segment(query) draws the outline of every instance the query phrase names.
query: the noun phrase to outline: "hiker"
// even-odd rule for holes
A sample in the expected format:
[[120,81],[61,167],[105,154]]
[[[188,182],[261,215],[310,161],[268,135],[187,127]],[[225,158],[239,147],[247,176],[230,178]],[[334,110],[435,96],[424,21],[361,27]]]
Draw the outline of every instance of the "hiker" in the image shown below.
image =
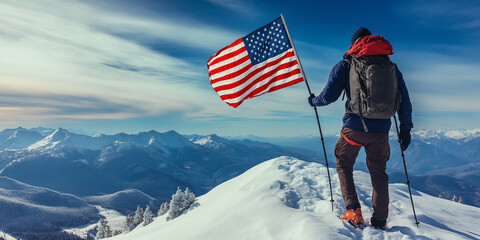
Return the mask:
[[361,207],[356,193],[353,175],[353,167],[361,147],[365,148],[367,165],[370,173],[373,190],[372,199],[374,211],[371,218],[371,225],[378,229],[385,229],[388,212],[389,197],[388,190],[388,176],[386,172],[386,163],[390,157],[389,132],[391,125],[391,118],[397,111],[400,121],[400,129],[399,140],[402,150],[406,150],[411,140],[410,131],[413,127],[411,114],[412,110],[408,92],[401,73],[395,64],[390,61],[388,55],[393,54],[393,49],[389,42],[381,36],[371,34],[368,29],[361,27],[355,31],[351,39],[351,45],[341,61],[334,66],[331,72],[327,84],[319,96],[312,95],[307,99],[311,106],[324,106],[336,101],[344,91],[347,97],[345,106],[346,112],[343,118],[343,126],[341,130],[341,135],[335,147],[336,167],[340,182],[342,194],[347,211],[341,218],[358,228],[365,227],[361,211]]

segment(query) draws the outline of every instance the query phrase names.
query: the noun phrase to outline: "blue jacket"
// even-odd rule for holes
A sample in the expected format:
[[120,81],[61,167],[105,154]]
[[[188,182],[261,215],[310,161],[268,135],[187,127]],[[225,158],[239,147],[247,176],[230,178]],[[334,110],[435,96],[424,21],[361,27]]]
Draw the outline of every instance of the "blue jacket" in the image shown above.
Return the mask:
[[[312,99],[312,103],[316,106],[324,106],[334,102],[339,98],[344,89],[348,97],[347,99],[346,106],[350,97],[349,77],[350,65],[347,61],[343,60],[334,66],[330,74],[328,81],[321,94]],[[398,88],[401,94],[401,100],[398,112],[401,130],[409,130],[413,128],[412,117],[412,107],[409,96],[408,91],[401,72],[397,69],[398,77]],[[391,126],[391,119],[364,119],[369,131],[373,133],[388,133]],[[350,114],[346,113],[343,118],[343,126],[359,131],[365,132],[363,125],[359,116],[354,114]],[[344,55],[344,59],[352,58],[348,55]]]

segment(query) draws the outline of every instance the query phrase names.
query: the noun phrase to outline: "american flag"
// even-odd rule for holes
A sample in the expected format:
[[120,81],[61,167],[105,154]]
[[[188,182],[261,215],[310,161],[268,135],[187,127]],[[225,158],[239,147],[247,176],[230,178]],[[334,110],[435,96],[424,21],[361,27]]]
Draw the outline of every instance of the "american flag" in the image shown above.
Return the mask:
[[210,82],[215,91],[219,94],[221,99],[234,108],[238,107],[245,99],[256,97],[266,93],[278,90],[282,88],[290,86],[303,81],[303,79],[298,60],[288,36],[283,20],[280,16],[279,18],[260,28],[220,50],[207,61],[207,65],[209,73]]

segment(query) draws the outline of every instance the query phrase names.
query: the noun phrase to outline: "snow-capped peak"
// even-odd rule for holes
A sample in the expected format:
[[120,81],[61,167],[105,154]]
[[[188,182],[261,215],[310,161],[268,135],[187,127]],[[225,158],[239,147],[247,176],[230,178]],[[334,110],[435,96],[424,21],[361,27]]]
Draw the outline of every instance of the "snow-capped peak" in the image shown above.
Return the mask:
[[228,144],[228,140],[224,139],[220,137],[215,134],[210,134],[212,135],[207,135],[207,136],[195,139],[192,139],[193,143],[212,149],[218,149],[226,147],[226,144]]
[[46,137],[52,141],[60,141],[64,140],[69,137],[70,132],[67,130],[62,128],[58,128],[57,130],[48,136]]
[[8,131],[3,131],[0,135],[0,149],[23,149],[43,138],[43,137],[40,133],[20,127],[16,129],[12,129]]
[[[171,221],[165,221],[165,216],[158,217],[151,225],[137,227],[132,232],[114,237],[113,239],[134,239],[138,240],[159,239],[255,239],[296,239],[301,240],[322,239],[476,239],[480,234],[480,229],[472,227],[472,222],[477,222],[477,217],[480,213],[480,209],[474,207],[435,197],[413,190],[416,213],[421,223],[419,228],[414,223],[407,186],[403,184],[390,184],[390,213],[387,223],[388,231],[383,231],[368,227],[360,231],[343,221],[339,217],[345,210],[337,175],[332,173],[332,183],[334,198],[334,212],[331,208],[329,187],[325,167],[317,163],[311,163],[288,157],[281,157],[260,164],[241,175],[216,187],[206,194],[198,198],[196,203],[186,213]],[[370,175],[363,172],[355,172],[355,178],[364,217],[368,225],[372,213]]]
[[184,136],[180,134],[175,131],[172,130],[164,133],[156,133],[158,134],[155,140],[162,144],[171,148],[179,148],[187,144],[191,144]]
[[61,128],[59,128],[52,133],[41,140],[29,146],[28,149],[44,148],[48,148],[56,146],[59,143],[66,140],[70,135],[71,134],[68,130]]
[[480,128],[475,128],[477,129],[465,130],[454,129],[446,130],[424,130],[414,131],[413,134],[421,138],[426,139],[437,138],[435,139],[446,138],[457,140],[460,140],[474,138],[480,137]]

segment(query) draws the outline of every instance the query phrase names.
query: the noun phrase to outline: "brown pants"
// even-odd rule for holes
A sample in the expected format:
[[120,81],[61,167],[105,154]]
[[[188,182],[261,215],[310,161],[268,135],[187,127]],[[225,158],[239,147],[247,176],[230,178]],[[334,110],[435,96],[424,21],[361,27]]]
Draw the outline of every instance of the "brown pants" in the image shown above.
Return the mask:
[[[342,132],[348,139],[365,147],[367,165],[370,172],[372,187],[373,187],[372,200],[374,212],[372,218],[381,221],[386,220],[388,216],[388,206],[389,202],[388,185],[388,176],[385,171],[387,162],[390,156],[390,147],[388,141],[388,133],[369,133],[356,131],[349,128],[343,127]],[[346,206],[360,206],[355,187],[353,176],[353,167],[361,147],[350,143],[341,135],[335,147],[335,153],[337,165],[336,167],[340,182],[342,194]]]

